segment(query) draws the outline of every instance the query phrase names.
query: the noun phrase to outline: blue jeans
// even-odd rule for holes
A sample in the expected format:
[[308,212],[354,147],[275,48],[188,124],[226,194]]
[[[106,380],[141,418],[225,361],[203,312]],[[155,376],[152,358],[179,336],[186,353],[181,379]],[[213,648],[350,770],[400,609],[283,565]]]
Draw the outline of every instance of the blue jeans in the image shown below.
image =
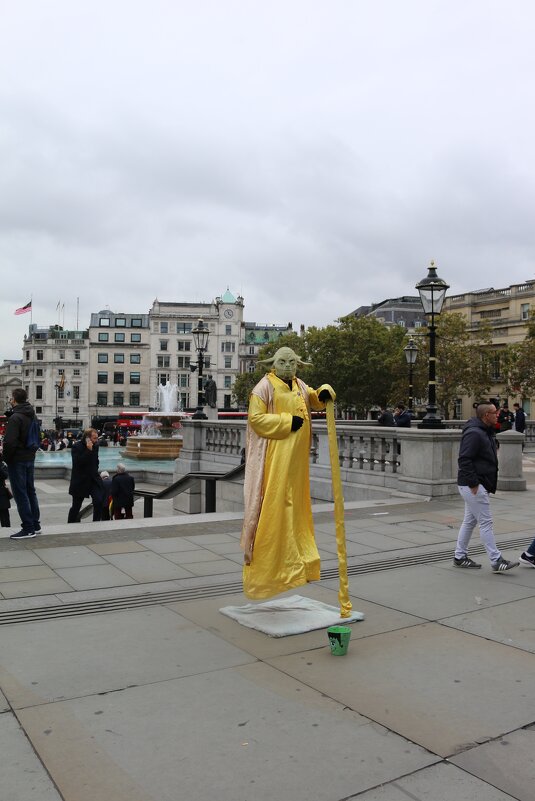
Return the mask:
[[17,462],[8,465],[8,471],[11,488],[21,521],[23,531],[28,533],[40,529],[40,511],[37,497],[34,485],[34,460]]

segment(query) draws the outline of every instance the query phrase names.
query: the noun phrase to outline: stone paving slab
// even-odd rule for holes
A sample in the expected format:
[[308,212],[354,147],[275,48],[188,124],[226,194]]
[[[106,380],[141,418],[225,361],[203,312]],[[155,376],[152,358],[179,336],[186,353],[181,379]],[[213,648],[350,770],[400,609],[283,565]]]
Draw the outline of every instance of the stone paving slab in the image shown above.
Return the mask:
[[[445,563],[413,566],[348,577],[350,594],[417,616],[424,616],[429,620],[436,620],[472,611],[484,606],[494,606],[516,600],[535,596],[535,586],[525,586],[514,581],[513,574],[495,575],[489,570],[459,570]],[[324,582],[329,588],[338,584],[333,580]]]
[[44,766],[35,753],[26,735],[12,713],[3,712],[0,716],[0,752],[2,761],[0,795],[1,801],[29,801],[33,799],[37,801],[62,801],[61,797],[50,778]]
[[[318,630],[288,637],[273,638],[255,630],[247,628],[219,612],[220,608],[230,605],[243,605],[250,602],[240,593],[207,599],[188,602],[178,602],[167,605],[189,620],[253,655],[260,659],[321,648],[328,650],[328,642],[325,629]],[[352,598],[353,609],[365,613],[365,620],[351,624],[353,640],[422,623],[422,619],[379,606],[357,598]],[[328,590],[317,583],[279,596],[281,598],[296,594],[322,601],[338,607],[337,591]]]
[[42,565],[43,563],[37,554],[30,550],[24,550],[20,551],[14,551],[0,552],[0,568],[27,567],[27,566]]
[[[117,770],[135,789],[133,798],[173,801],[179,798],[201,801],[270,801],[274,799],[297,801],[325,801],[346,798],[401,775],[435,763],[436,757],[293,679],[262,663],[258,663],[120,691],[103,697],[91,696],[22,711],[20,717],[33,743],[67,801],[100,801],[107,783],[108,799],[123,799],[123,794],[116,795]],[[92,767],[91,774],[80,766],[85,753]],[[79,773],[81,767],[84,781],[81,787]]]
[[104,564],[88,565],[78,567],[60,568],[56,570],[57,574],[75,590],[85,590],[101,588],[118,587],[135,584],[135,580],[130,576],[113,566],[105,563]]
[[478,747],[452,758],[452,762],[475,776],[479,777],[492,784],[519,801],[533,801],[535,794],[535,727],[531,726],[525,729],[508,734],[495,741]]
[[73,546],[69,546],[50,548],[40,548],[39,555],[40,559],[54,569],[58,568],[77,567],[87,565],[105,564],[105,560],[103,559],[90,548],[83,546]]
[[152,552],[147,551],[143,552],[116,554],[107,555],[107,560],[114,565],[120,570],[130,576],[138,582],[159,581],[171,579],[185,578],[192,575],[191,571],[187,570],[176,565],[170,561]]
[[532,597],[528,599],[520,600],[515,602],[478,610],[474,612],[454,617],[443,618],[440,622],[445,625],[504,644],[530,652],[535,654],[535,635],[534,602]]
[[[437,754],[448,757],[473,745],[529,724],[535,720],[535,696],[532,691],[535,659],[531,654],[433,623],[381,634],[351,643],[347,656],[333,664],[333,658],[326,649],[268,659],[273,666],[356,710]],[[333,681],[333,670],[338,672]]]
[[358,796],[358,801],[512,801],[513,796],[505,793],[490,784],[461,770],[450,764],[441,763],[421,770],[377,788],[368,791]]
[[72,587],[58,576],[53,575],[53,577],[40,579],[20,581],[12,581],[8,583],[0,583],[0,593],[4,599],[11,599],[27,597],[33,599],[33,597],[47,594],[52,595],[62,592],[72,592]]
[[2,647],[0,657],[0,685],[8,701],[17,709],[63,699],[118,690],[130,686],[167,680],[191,674],[207,672],[252,661],[252,657],[244,651],[199,628],[172,610],[161,606],[14,625],[2,628]]

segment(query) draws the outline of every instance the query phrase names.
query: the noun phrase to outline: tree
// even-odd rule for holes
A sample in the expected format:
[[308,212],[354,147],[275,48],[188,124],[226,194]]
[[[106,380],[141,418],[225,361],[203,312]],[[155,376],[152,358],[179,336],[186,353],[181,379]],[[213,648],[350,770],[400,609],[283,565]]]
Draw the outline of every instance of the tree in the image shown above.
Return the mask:
[[535,392],[535,314],[531,312],[526,337],[522,342],[510,345],[504,351],[500,351],[500,371],[505,380],[504,390],[509,395],[524,397],[531,397]]

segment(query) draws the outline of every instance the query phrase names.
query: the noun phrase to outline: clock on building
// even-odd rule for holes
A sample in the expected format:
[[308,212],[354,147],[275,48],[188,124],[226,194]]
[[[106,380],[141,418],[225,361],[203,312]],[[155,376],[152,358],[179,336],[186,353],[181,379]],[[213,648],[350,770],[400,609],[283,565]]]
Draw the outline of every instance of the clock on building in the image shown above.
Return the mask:
[[229,319],[233,317],[233,310],[228,308],[224,310],[224,316]]

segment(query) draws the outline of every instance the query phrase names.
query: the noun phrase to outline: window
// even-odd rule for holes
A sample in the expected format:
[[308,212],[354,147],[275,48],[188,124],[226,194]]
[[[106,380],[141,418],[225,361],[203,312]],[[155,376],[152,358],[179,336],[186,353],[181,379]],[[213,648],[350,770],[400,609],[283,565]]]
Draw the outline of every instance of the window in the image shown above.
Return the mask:
[[79,412],[79,407],[74,405],[72,410],[75,415],[77,415]]
[[25,375],[27,378],[30,374],[30,370],[29,369],[25,369]]
[[224,388],[226,389],[230,389],[232,385],[232,376],[228,375],[224,375]]
[[255,364],[254,362],[250,362],[248,365],[247,371],[251,373],[255,371]]
[[131,318],[131,324],[130,322],[131,327],[142,327],[142,318]]
[[232,340],[231,342],[227,341],[228,342],[222,342],[221,345],[221,351],[225,353],[234,353],[235,351],[235,344]]
[[189,387],[189,374],[179,374],[178,378],[178,382],[180,387],[185,388]]
[[204,364],[205,368],[210,368],[211,364],[211,358],[209,355],[205,355],[204,360]]
[[74,359],[76,360],[80,360],[81,353],[80,350],[75,350],[74,353]]
[[109,340],[109,333],[107,332],[99,332],[98,335],[98,341],[101,342],[108,342]]
[[30,360],[30,352],[28,349],[26,352],[26,359],[27,361]]
[[41,360],[42,361],[44,357],[44,351],[42,350],[37,350],[36,355],[37,360]]
[[249,353],[250,355],[254,355],[255,353],[255,348],[254,346],[250,346],[249,349]]
[[229,336],[232,335],[232,326],[230,325],[225,325],[225,335]]
[[97,383],[100,384],[107,384],[108,382],[108,373],[106,372],[97,372]]
[[79,400],[80,398],[80,386],[78,385],[74,385],[73,388],[73,399],[75,400]]
[[65,374],[65,370],[63,368],[59,368],[58,370],[58,374],[59,376],[63,376]]
[[461,419],[462,413],[462,400],[457,398],[454,402],[454,408],[453,419]]
[[64,360],[65,358],[65,350],[59,350],[59,358],[60,360]]
[[169,326],[168,322],[161,322],[160,325],[160,333],[163,334],[168,334],[169,332]]
[[183,341],[179,340],[178,339],[177,344],[178,351],[191,351],[191,341],[189,340],[185,340]]
[[135,354],[130,354],[130,363],[133,364],[140,364],[141,362],[141,355],[137,353],[133,353]]
[[108,393],[106,392],[97,392],[97,406],[107,406],[108,400]]
[[140,393],[138,392],[131,392],[129,395],[129,404],[130,406],[139,407],[140,405]]
[[115,342],[125,342],[125,334],[122,332],[116,332],[114,338]]
[[167,373],[158,373],[157,376],[157,383],[165,386],[170,380],[170,375]]
[[132,333],[130,339],[132,343],[140,343],[141,341],[141,334],[137,333]]
[[191,333],[192,329],[192,324],[190,323],[177,323],[176,326],[176,333],[179,334],[187,334]]
[[228,356],[225,356],[224,359],[224,365],[225,369],[230,369],[232,366],[232,357]]
[[114,363],[121,364],[123,364],[125,360],[124,358],[124,354],[122,353],[115,353],[114,356]]
[[74,369],[73,372],[73,376],[75,376],[79,377],[80,375],[80,369]]
[[43,369],[41,368],[37,368],[36,371],[36,376],[38,377],[42,377],[43,375]]
[[160,350],[163,351],[167,351],[168,349],[168,340],[160,340]]
[[110,325],[110,318],[106,317],[104,318],[99,318],[99,326],[102,327],[109,327]]
[[189,356],[178,356],[177,359],[177,365],[179,369],[189,368],[190,364],[191,357]]
[[183,409],[187,408],[189,405],[189,393],[184,392],[180,392],[182,393],[179,393],[179,400],[180,408]]
[[170,356],[157,356],[157,367],[161,368],[164,367],[170,367]]
[[525,304],[521,304],[521,320],[525,320],[529,319],[530,305],[529,303],[523,303]]
[[108,363],[108,354],[106,353],[98,353],[97,362],[100,363]]
[[124,372],[114,372],[114,384],[124,384]]
[[116,318],[115,321],[115,327],[126,327],[126,319],[124,318]]
[[418,328],[423,327],[424,323],[423,321],[416,320],[414,324],[414,328]]
[[43,399],[43,386],[41,385],[37,385],[36,388],[36,399],[41,400]]
[[140,378],[140,372],[130,372],[130,383],[133,384],[139,384],[141,383]]
[[63,387],[60,387],[58,384],[57,389],[57,395],[58,399],[64,399],[65,395],[65,391]]
[[397,325],[403,328],[405,328],[405,320],[398,320],[397,323]]
[[41,414],[42,412],[42,406],[36,406],[35,408],[36,414]]
[[480,314],[481,319],[488,318],[494,318],[501,317],[501,309],[493,309],[489,310],[481,311]]
[[64,406],[58,406],[57,409],[58,415],[59,415],[63,414],[65,410]]
[[224,409],[230,409],[231,407],[231,395],[225,394],[224,397]]
[[122,392],[114,392],[113,395],[113,406],[117,406],[121,407],[124,406],[124,393]]

